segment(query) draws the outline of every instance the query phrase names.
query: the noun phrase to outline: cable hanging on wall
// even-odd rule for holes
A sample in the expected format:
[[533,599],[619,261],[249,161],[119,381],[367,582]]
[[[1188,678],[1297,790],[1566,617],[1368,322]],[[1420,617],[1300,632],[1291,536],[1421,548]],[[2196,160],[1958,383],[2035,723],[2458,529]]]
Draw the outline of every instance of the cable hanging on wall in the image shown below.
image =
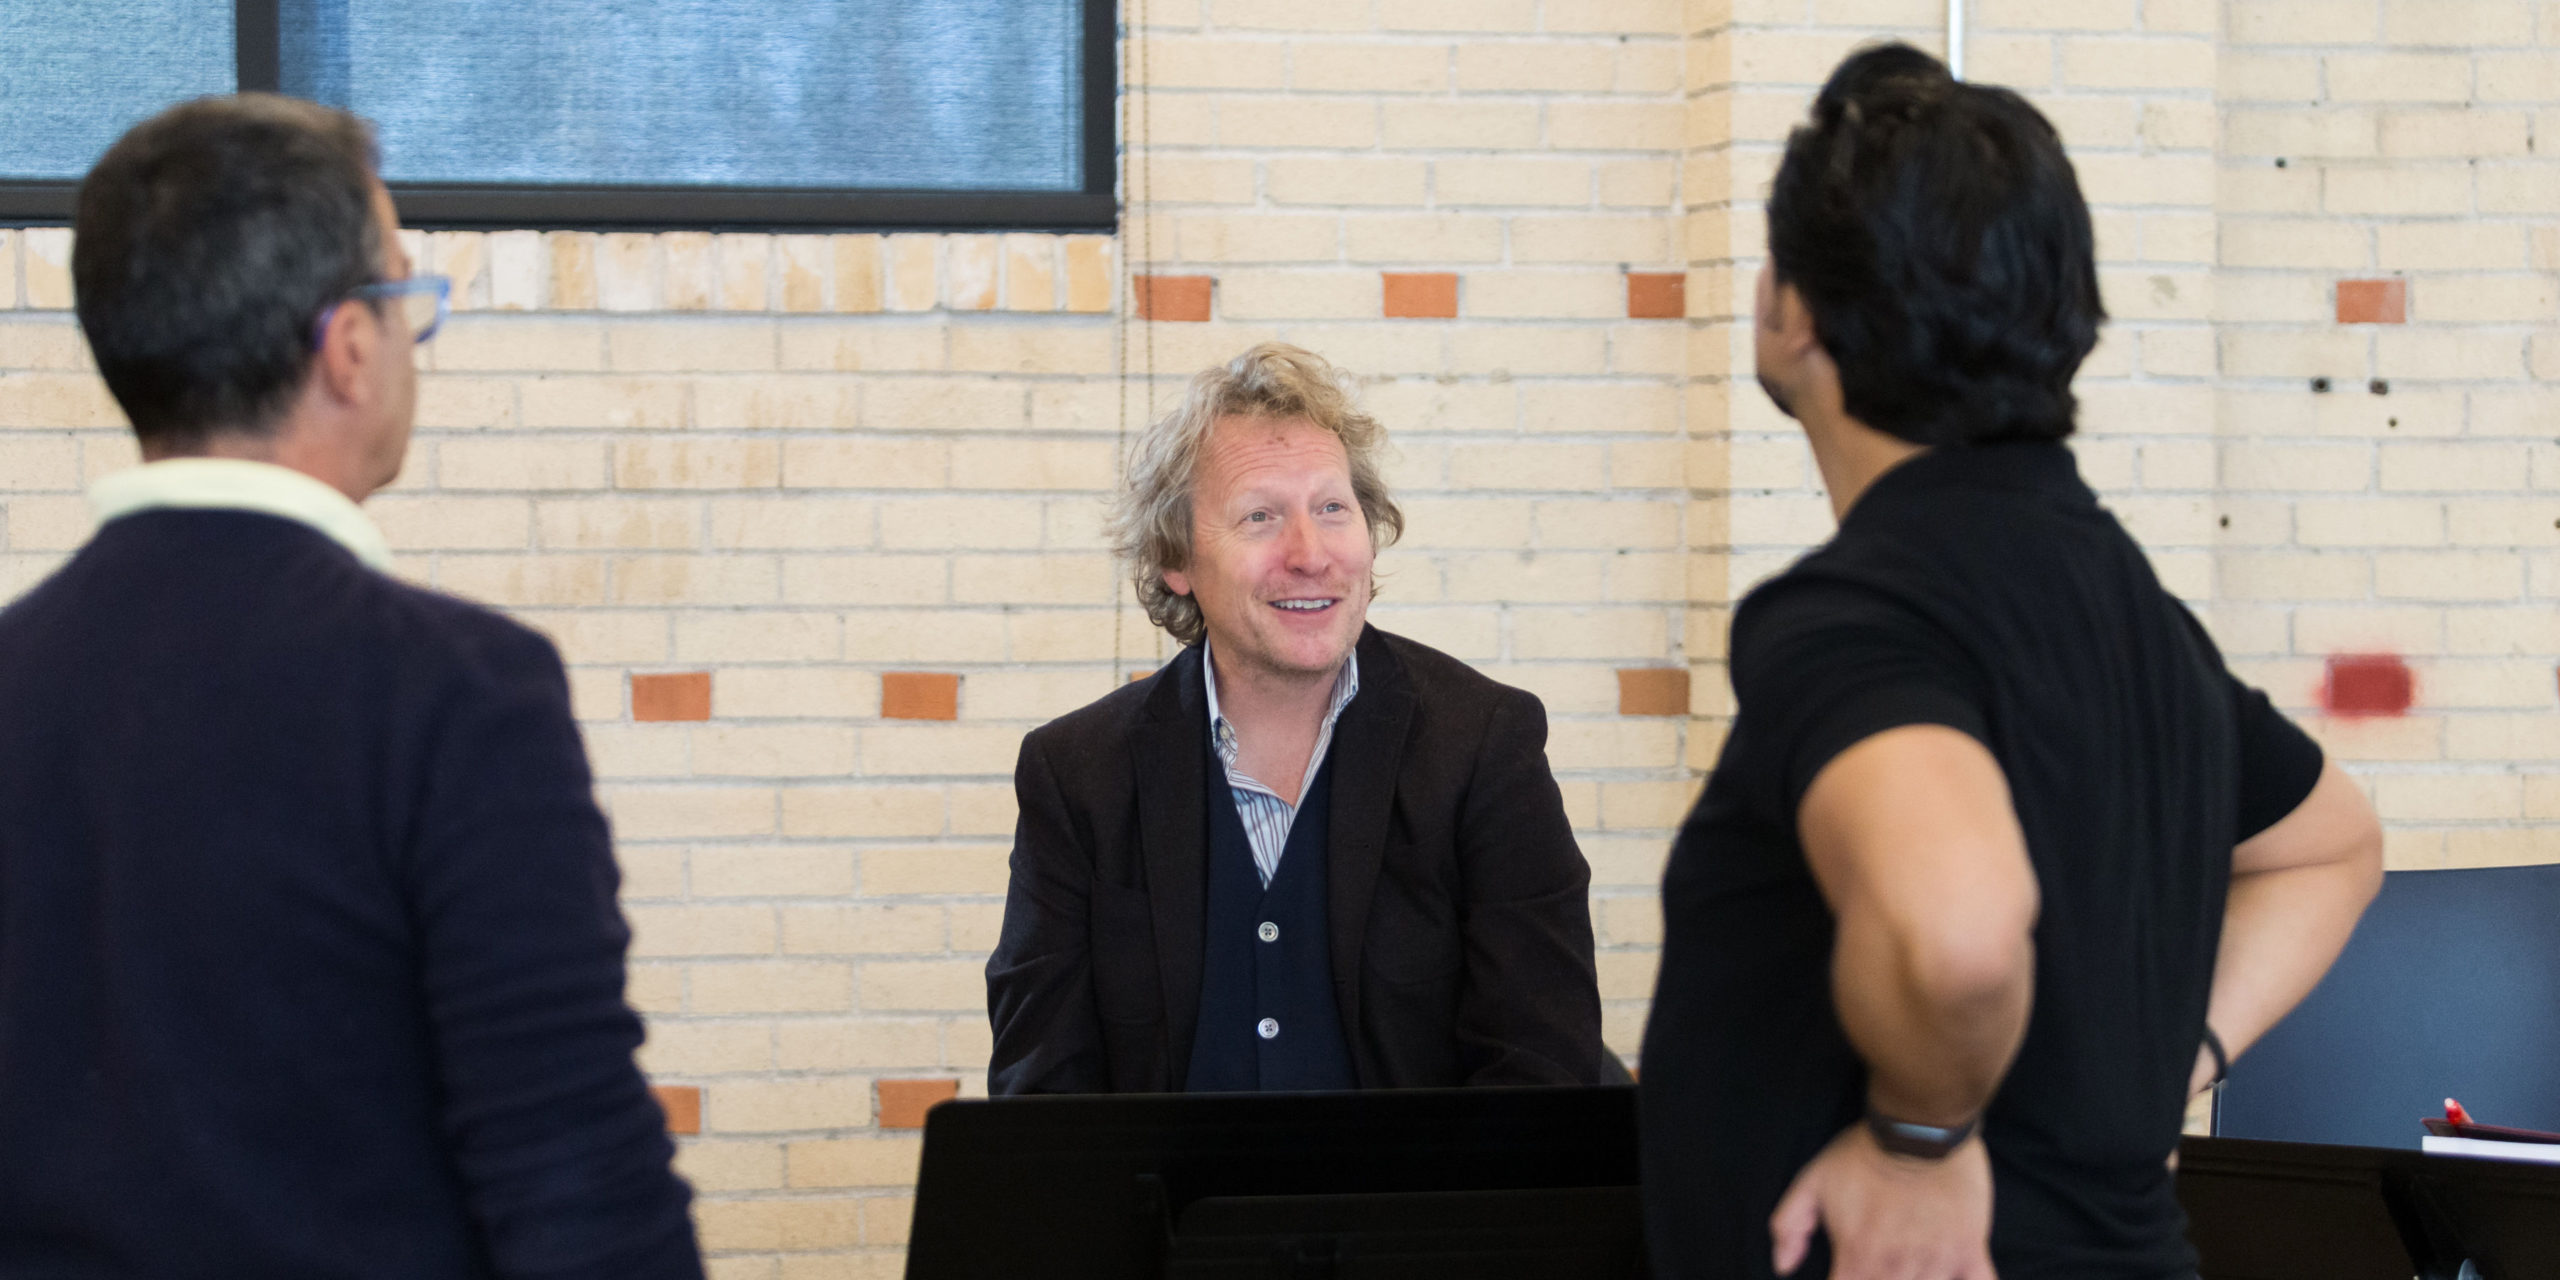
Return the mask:
[[[1153,324],[1135,321],[1140,263],[1152,263],[1151,219],[1146,213],[1152,202],[1151,95],[1147,93],[1149,45],[1147,38],[1149,0],[1132,0],[1126,9],[1120,77],[1120,259],[1122,283],[1117,320],[1119,358],[1115,458],[1116,474],[1125,475],[1128,464],[1133,363],[1139,343],[1144,343],[1145,388],[1151,388],[1155,365]],[[1119,593],[1128,586],[1115,562],[1113,578],[1113,687],[1129,677],[1125,645],[1127,608]]]

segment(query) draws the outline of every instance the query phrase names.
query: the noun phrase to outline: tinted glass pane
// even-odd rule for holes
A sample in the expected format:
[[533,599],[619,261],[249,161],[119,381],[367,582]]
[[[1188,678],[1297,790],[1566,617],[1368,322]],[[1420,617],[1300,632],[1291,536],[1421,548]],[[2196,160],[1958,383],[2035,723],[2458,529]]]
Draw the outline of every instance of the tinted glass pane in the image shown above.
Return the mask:
[[125,130],[168,104],[206,94],[231,92],[235,88],[234,0],[81,0],[77,3],[0,0],[0,178],[78,179]]
[[395,181],[817,188],[1074,190],[1078,188],[1081,0],[389,0],[285,0],[285,89],[347,106],[379,125],[387,177]]

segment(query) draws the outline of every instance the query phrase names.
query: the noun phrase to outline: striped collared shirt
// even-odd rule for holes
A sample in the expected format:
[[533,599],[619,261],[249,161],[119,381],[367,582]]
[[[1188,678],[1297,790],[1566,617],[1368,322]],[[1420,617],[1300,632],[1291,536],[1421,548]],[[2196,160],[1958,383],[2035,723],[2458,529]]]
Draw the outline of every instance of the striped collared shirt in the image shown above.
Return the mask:
[[[1204,644],[1203,664],[1212,739],[1249,841],[1262,884],[1268,888],[1284,852],[1297,809],[1264,784],[1241,772],[1236,765],[1241,752],[1234,727],[1221,712],[1214,663]],[[1360,690],[1356,652],[1347,656],[1335,682],[1328,709],[1299,787],[1300,799],[1323,762],[1340,715]]]

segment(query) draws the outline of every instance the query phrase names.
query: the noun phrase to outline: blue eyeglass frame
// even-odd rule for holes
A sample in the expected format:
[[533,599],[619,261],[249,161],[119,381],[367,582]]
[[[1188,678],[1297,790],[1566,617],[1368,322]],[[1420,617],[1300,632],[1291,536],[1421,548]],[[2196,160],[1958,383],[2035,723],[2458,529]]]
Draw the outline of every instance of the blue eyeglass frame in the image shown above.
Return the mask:
[[328,323],[345,300],[358,299],[373,302],[399,299],[418,294],[432,292],[436,301],[435,315],[429,323],[412,335],[413,345],[425,343],[433,338],[450,314],[451,278],[440,274],[422,274],[402,279],[371,282],[349,291],[346,299],[332,303],[321,311],[312,324],[311,349],[316,352],[322,345]]

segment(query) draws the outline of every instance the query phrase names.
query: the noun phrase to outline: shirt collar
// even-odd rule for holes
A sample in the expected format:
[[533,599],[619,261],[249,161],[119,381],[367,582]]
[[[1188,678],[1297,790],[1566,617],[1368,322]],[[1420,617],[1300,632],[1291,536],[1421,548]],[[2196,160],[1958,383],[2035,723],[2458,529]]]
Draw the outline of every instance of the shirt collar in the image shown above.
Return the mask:
[[[1233,727],[1223,715],[1218,694],[1214,665],[1207,641],[1203,639],[1202,666],[1213,742],[1220,746],[1222,753],[1231,749],[1234,737]],[[1336,678],[1324,724],[1328,732],[1344,709],[1359,691],[1359,673],[1356,648],[1348,654]]]
[[1933,447],[1907,459],[1878,476],[1842,521],[1843,527],[1860,519],[1862,513],[1890,508],[1919,495],[1950,488],[2024,493],[2075,504],[2094,504],[2097,498],[2078,474],[2076,457],[2068,446],[2058,441],[2000,441],[1979,445]]
[[161,460],[108,475],[91,486],[87,498],[101,524],[140,511],[167,508],[244,510],[289,519],[307,525],[338,543],[369,568],[388,573],[392,554],[381,532],[351,499],[318,479],[283,466],[246,459],[186,457]]

